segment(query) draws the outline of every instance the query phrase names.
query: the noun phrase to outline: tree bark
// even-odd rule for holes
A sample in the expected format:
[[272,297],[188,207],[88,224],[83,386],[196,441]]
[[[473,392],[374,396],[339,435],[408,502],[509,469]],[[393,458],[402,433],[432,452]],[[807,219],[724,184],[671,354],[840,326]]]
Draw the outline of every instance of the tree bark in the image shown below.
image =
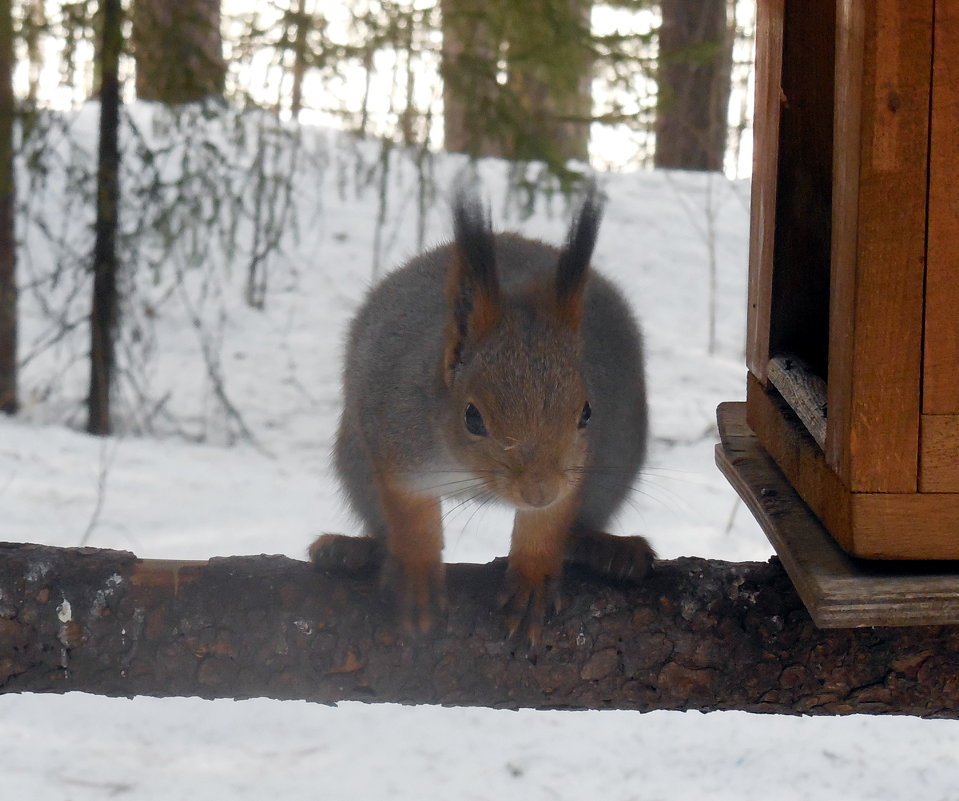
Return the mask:
[[18,331],[16,265],[14,142],[14,126],[16,115],[16,103],[13,90],[14,38],[11,0],[0,0],[0,412],[11,414],[16,412],[18,405],[17,374],[17,337]]
[[497,13],[498,4],[487,5],[476,0],[441,0],[443,43],[441,58],[441,73],[443,80],[444,120],[444,148],[449,152],[466,153],[473,157],[508,156],[509,147],[505,138],[505,126],[498,124],[498,98],[502,91],[497,82],[498,60],[503,28],[490,13]]
[[293,48],[294,63],[292,71],[291,112],[294,118],[298,118],[302,105],[303,84],[307,66],[308,36],[312,23],[312,15],[307,13],[306,0],[297,0],[296,9],[291,14],[289,19],[293,22],[295,29]]
[[102,0],[101,5],[102,35],[100,53],[100,111],[95,238],[93,260],[94,281],[91,314],[91,363],[87,431],[92,434],[108,435],[111,430],[110,392],[114,376],[114,333],[118,315],[116,238],[118,226],[119,186],[119,119],[120,99],[119,60],[122,47],[122,28],[123,14],[120,0]]
[[723,170],[728,120],[733,37],[727,20],[727,0],[661,0],[662,23],[659,33],[659,56],[655,167],[717,171]]
[[590,14],[593,0],[528,0],[513,7],[514,21],[509,44],[509,85],[518,105],[519,110],[513,157],[528,160],[539,159],[559,164],[571,159],[588,162],[589,125],[592,118],[592,86],[593,56],[590,45]]
[[107,695],[298,698],[327,703],[348,700],[519,708],[725,710],[814,714],[884,713],[959,718],[959,627],[874,628],[821,631],[815,628],[778,562],[734,564],[691,558],[663,562],[642,586],[613,586],[570,574],[563,590],[564,609],[548,622],[536,651],[504,638],[504,622],[495,609],[504,572],[502,559],[487,565],[452,565],[449,569],[449,613],[429,634],[410,637],[399,634],[374,579],[322,575],[306,563],[275,556],[233,557],[193,563],[140,560],[126,552],[0,544],[0,692],[83,691]]
[[443,44],[441,71],[444,82],[445,149],[475,156],[495,156],[518,160],[542,160],[558,166],[570,159],[587,160],[592,106],[591,86],[593,63],[590,26],[591,0],[531,0],[525,3],[442,0]]
[[177,3],[166,0],[134,0],[132,36],[133,48],[136,61],[136,90],[138,98],[176,105],[222,95],[226,72],[226,64],[222,54],[222,39],[220,29],[220,0],[181,0]]

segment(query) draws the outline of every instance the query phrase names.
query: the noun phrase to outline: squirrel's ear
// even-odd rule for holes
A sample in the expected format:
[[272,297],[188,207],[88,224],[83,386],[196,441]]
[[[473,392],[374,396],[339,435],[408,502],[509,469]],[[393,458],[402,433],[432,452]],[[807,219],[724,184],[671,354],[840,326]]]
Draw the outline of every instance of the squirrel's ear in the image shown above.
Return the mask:
[[494,239],[488,214],[484,212],[476,193],[464,188],[457,192],[453,208],[454,238],[447,290],[450,313],[446,347],[446,369],[448,382],[463,359],[463,352],[467,341],[479,338],[493,327],[500,314],[500,291],[495,259]]
[[556,280],[556,295],[558,311],[561,319],[574,329],[578,329],[582,320],[584,286],[602,215],[602,202],[599,198],[594,184],[589,189],[582,205],[572,221],[565,245],[560,254],[557,267]]

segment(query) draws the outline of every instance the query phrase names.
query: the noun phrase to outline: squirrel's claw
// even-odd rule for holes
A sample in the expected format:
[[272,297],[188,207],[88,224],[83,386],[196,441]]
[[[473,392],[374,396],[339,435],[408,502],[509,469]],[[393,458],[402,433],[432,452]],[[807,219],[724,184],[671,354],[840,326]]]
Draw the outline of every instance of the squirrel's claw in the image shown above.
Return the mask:
[[630,582],[640,582],[651,572],[656,555],[646,539],[640,536],[620,537],[596,531],[575,528],[571,535],[566,558],[567,562],[585,568],[591,572],[615,581]]
[[432,628],[435,617],[445,615],[447,610],[445,564],[441,562],[425,565],[405,566],[398,559],[390,558],[385,561],[381,573],[381,586],[396,602],[400,626],[406,634],[427,633]]
[[557,613],[561,610],[561,576],[542,576],[539,581],[532,581],[517,571],[508,569],[505,585],[498,599],[500,605],[505,611],[509,639],[527,638],[531,647],[537,647],[548,610]]

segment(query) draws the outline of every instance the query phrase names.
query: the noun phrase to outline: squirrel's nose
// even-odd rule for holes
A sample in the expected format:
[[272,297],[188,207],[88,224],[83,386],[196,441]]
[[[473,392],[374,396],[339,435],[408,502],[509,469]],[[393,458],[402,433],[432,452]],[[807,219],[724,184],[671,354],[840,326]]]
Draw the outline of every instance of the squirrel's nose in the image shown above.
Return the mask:
[[519,490],[520,497],[524,503],[533,508],[544,508],[556,501],[560,493],[559,482],[542,477],[535,477],[521,483]]

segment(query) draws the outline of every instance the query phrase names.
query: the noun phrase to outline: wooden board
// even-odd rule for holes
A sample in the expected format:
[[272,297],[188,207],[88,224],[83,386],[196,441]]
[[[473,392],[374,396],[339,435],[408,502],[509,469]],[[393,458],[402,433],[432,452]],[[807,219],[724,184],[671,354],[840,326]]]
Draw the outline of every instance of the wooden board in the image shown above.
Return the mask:
[[854,492],[915,492],[917,487],[926,213],[926,201],[933,0],[846,0],[838,4],[833,209],[833,234],[826,453],[828,463]]
[[750,375],[747,384],[747,422],[771,457],[799,495],[820,519],[839,545],[852,555],[873,559],[900,560],[959,559],[959,492],[923,493],[859,493],[851,491],[828,465],[821,450],[793,411],[773,389],[765,389]]
[[[923,413],[941,415],[959,413],[959,273],[956,249],[959,244],[959,101],[959,0],[937,0],[935,10],[935,43],[932,82],[932,108],[930,142],[929,208],[925,303],[926,309],[923,375]],[[959,490],[959,485],[953,483],[952,490]]]
[[801,359],[790,355],[773,357],[768,364],[767,373],[769,381],[793,410],[821,449],[825,446],[826,427],[827,391],[826,382]]
[[959,559],[959,493],[864,494],[853,493],[851,497],[853,534],[851,551],[857,555],[871,559],[918,560],[945,559]]
[[751,187],[751,209],[747,325],[747,363],[750,369],[761,381],[765,381],[765,370],[770,356],[769,343],[776,205],[779,127],[781,98],[782,94],[780,86],[782,65],[784,0],[762,0],[757,8],[753,175]]
[[824,453],[798,419],[792,409],[774,393],[765,390],[750,376],[747,381],[747,422],[765,448],[805,502],[812,508],[842,547],[851,551],[854,546],[852,530],[852,515],[849,490],[826,462]]
[[745,403],[720,404],[718,415],[721,443],[716,449],[717,464],[757,519],[773,546],[817,626],[824,628],[878,626],[938,625],[959,623],[959,562],[920,563],[876,563],[852,558],[842,551],[778,469],[745,422]]
[[920,491],[924,493],[959,492],[959,415],[953,414],[932,415],[924,414],[921,419]]

